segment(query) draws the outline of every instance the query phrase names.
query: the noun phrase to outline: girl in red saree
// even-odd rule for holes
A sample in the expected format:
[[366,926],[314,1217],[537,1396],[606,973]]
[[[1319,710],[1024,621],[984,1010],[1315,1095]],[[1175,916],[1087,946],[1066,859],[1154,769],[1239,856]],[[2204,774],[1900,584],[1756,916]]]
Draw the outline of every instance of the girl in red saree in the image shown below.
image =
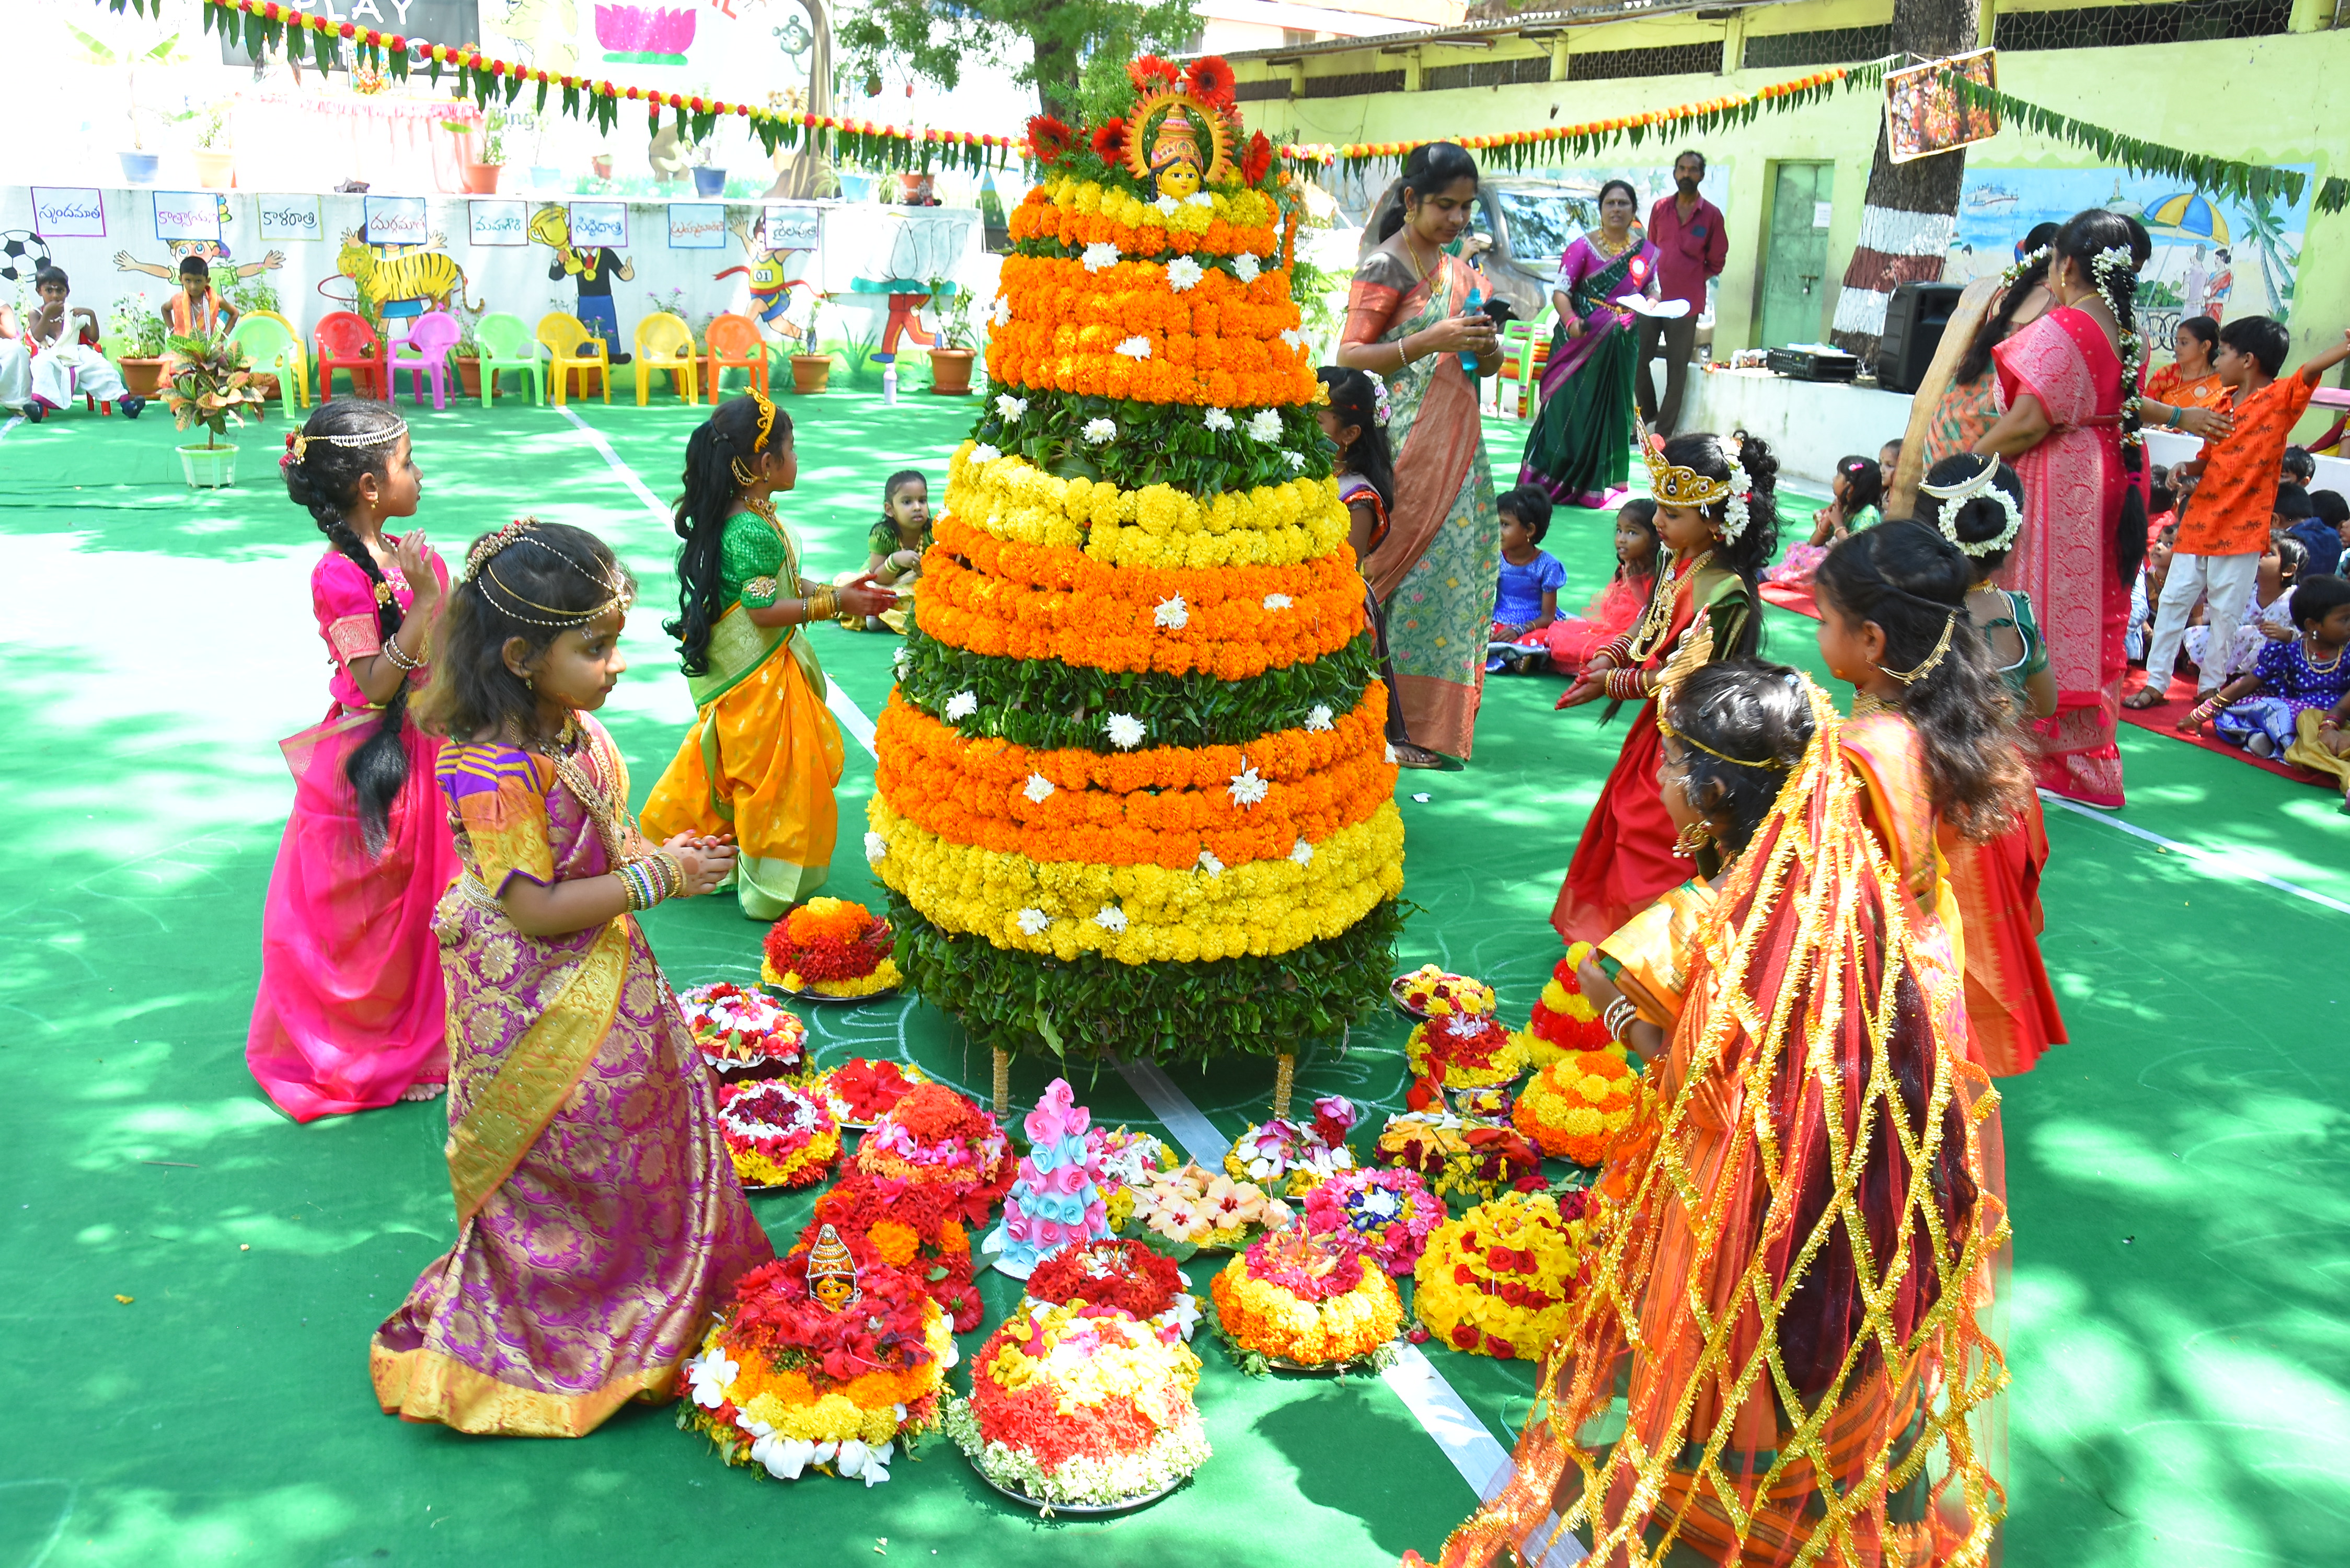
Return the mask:
[[1499,368],[1499,347],[1492,319],[1480,308],[1486,292],[1478,273],[1446,250],[1465,233],[1478,197],[1478,169],[1472,158],[1456,144],[1437,141],[1414,149],[1404,166],[1400,204],[1388,214],[1381,244],[1363,258],[1355,275],[1336,358],[1339,366],[1379,375],[1388,383],[1396,484],[1387,535],[1362,563],[1365,575],[1385,610],[1386,644],[1397,675],[1394,696],[1416,748],[1399,747],[1399,760],[1412,767],[1438,765],[1419,749],[1466,760],[1471,754],[1498,577],[1499,520],[1478,405],[1477,379]]
[[1727,867],[1607,938],[1584,971],[1585,990],[1619,1037],[1662,1052],[1649,1070],[1655,1096],[1607,1170],[1605,1213],[1565,1331],[1544,1361],[1544,1398],[1519,1438],[1510,1481],[1446,1542],[1446,1568],[1537,1561],[1571,1530],[1602,1568],[1778,1568],[1799,1562],[1898,1568],[1986,1562],[2005,1505],[1994,1448],[2003,1357],[1989,1328],[1996,1261],[2008,1238],[1990,1085],[1963,1050],[1955,976],[1921,944],[1920,913],[1901,863],[1889,857],[1871,777],[1825,694],[1795,671],[1737,660],[1692,671],[1667,695],[1660,731],[1661,793],[1675,821],[1714,842]]
[[1658,533],[1670,562],[1659,573],[1640,620],[1594,654],[1556,705],[1560,710],[1598,700],[1643,703],[1582,833],[1551,919],[1567,944],[1597,940],[1688,877],[1695,863],[1663,807],[1656,778],[1658,746],[1652,701],[1667,662],[1692,636],[1701,618],[1710,629],[1710,649],[1720,658],[1749,656],[1760,639],[1758,574],[1776,552],[1775,457],[1760,439],[1689,432],[1647,452]]

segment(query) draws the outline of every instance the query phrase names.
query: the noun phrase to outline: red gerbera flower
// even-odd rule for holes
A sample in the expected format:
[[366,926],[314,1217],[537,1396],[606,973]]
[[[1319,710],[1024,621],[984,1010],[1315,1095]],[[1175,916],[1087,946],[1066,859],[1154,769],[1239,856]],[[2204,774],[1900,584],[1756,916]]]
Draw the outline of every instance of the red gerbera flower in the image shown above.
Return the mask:
[[1220,107],[1232,102],[1236,84],[1236,76],[1232,67],[1221,57],[1201,57],[1191,63],[1187,73],[1188,83],[1192,92],[1202,101],[1212,107]]
[[1030,118],[1026,124],[1027,139],[1039,163],[1052,164],[1066,154],[1076,141],[1076,132],[1066,123],[1054,116],[1042,114]]
[[1128,68],[1128,78],[1138,91],[1149,92],[1161,86],[1174,86],[1183,78],[1180,68],[1172,63],[1154,55],[1146,55],[1130,63]]
[[1126,122],[1123,118],[1113,118],[1097,128],[1092,134],[1092,146],[1096,153],[1107,162],[1115,163],[1123,157],[1127,130]]
[[1253,134],[1244,152],[1241,166],[1243,181],[1251,186],[1259,185],[1273,163],[1274,153],[1272,144],[1261,130]]

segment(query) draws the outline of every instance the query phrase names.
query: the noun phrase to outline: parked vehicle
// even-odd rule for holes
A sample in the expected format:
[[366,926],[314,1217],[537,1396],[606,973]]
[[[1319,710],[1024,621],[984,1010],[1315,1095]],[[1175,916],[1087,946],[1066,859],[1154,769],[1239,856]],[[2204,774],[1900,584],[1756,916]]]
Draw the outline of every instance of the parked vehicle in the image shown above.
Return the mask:
[[[1470,246],[1481,236],[1487,244],[1480,262],[1495,295],[1510,301],[1519,319],[1531,319],[1547,306],[1549,287],[1566,247],[1586,225],[1596,221],[1596,184],[1526,177],[1488,177],[1480,182],[1478,206],[1471,223]],[[1400,179],[1390,182],[1372,206],[1357,251],[1357,258],[1376,246],[1383,218],[1400,200]]]

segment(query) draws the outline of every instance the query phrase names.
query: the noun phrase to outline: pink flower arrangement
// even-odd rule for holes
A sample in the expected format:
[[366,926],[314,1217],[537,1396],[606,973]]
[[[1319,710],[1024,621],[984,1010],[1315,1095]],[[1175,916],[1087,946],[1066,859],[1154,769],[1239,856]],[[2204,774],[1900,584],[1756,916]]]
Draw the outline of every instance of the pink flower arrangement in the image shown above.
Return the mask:
[[1292,1196],[1301,1195],[1336,1171],[1351,1168],[1355,1161],[1345,1139],[1359,1115],[1344,1096],[1326,1096],[1314,1102],[1314,1119],[1307,1125],[1280,1117],[1244,1130],[1226,1157],[1224,1168],[1229,1175],[1263,1184],[1270,1189],[1285,1189]]
[[1306,1228],[1341,1246],[1352,1248],[1392,1276],[1410,1273],[1424,1251],[1429,1236],[1445,1216],[1444,1205],[1429,1190],[1419,1172],[1407,1169],[1358,1169],[1336,1173],[1307,1194],[1304,1205]]

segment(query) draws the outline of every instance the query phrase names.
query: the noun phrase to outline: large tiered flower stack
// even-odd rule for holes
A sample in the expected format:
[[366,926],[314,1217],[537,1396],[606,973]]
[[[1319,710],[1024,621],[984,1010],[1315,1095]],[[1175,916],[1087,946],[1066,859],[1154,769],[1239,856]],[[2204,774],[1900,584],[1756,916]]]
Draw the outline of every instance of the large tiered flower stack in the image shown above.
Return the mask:
[[1189,1059],[1239,1050],[1286,1055],[1302,1041],[1330,1039],[1380,998],[1398,923],[1403,837],[1382,732],[1388,694],[1378,680],[1347,523],[1312,407],[1319,393],[1284,259],[1280,174],[1269,142],[1243,131],[1221,59],[1178,67],[1149,58],[1132,67],[1136,102],[1085,138],[1042,118],[1030,128],[1042,177],[1010,220],[1014,243],[992,310],[988,368],[996,396],[953,459],[898,687],[878,725],[879,767],[866,848],[890,896],[907,979],[996,1051]]

